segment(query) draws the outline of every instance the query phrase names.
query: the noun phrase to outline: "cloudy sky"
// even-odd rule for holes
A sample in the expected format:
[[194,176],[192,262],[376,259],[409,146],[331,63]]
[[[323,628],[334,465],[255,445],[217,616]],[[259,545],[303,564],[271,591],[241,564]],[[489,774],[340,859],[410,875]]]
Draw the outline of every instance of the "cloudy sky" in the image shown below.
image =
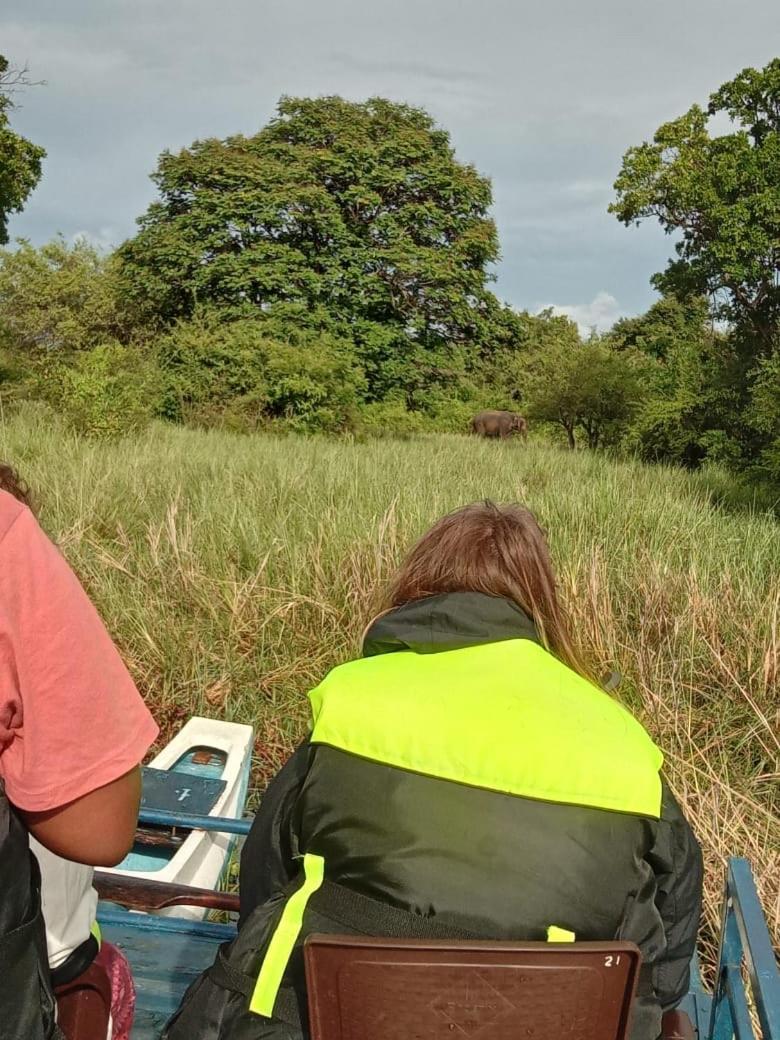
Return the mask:
[[623,152],[749,64],[759,67],[780,53],[780,3],[775,0],[283,0],[1,0],[0,51],[47,84],[25,94],[14,125],[48,150],[44,178],[22,215],[11,220],[11,233],[41,243],[59,231],[69,238],[81,233],[109,246],[133,233],[134,221],[154,196],[149,174],[160,151],[185,146],[198,137],[255,131],[270,117],[280,94],[340,94],[358,100],[375,93],[425,106],[451,133],[459,156],[492,177],[503,258],[498,270],[498,295],[519,307],[559,306],[586,326],[607,327],[618,315],[641,312],[654,298],[647,279],[663,265],[672,244],[655,228],[626,229],[605,212]]

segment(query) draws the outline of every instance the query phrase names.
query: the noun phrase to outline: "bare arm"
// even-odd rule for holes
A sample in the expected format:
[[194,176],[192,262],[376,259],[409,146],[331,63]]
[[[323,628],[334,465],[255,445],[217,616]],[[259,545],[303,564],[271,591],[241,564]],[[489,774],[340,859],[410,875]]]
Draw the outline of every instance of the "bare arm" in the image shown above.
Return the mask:
[[116,780],[60,807],[42,812],[19,812],[31,834],[44,846],[54,853],[64,858],[94,866],[113,866],[120,862],[131,846],[135,831],[141,794],[141,774],[138,766]]

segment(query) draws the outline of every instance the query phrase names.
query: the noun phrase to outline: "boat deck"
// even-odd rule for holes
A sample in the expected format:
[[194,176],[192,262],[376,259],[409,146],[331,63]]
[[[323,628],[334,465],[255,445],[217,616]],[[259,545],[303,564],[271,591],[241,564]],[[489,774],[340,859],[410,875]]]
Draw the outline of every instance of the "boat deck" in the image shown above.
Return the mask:
[[235,928],[229,925],[187,920],[183,918],[151,916],[101,906],[99,918],[102,933],[106,940],[120,948],[128,959],[138,984],[136,1011],[132,1040],[159,1040],[164,1024],[178,1006],[186,989],[214,959],[217,946],[235,936]]

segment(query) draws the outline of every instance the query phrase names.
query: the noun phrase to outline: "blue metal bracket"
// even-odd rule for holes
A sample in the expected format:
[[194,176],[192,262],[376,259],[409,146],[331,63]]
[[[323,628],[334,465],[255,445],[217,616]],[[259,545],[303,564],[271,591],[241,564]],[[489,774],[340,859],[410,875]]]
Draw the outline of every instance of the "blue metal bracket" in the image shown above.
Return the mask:
[[707,1040],[756,1040],[750,1017],[746,988],[742,975],[743,962],[747,970],[751,992],[764,1040],[780,1040],[780,978],[768,930],[749,865],[746,859],[734,858],[729,861],[724,902],[717,976]]

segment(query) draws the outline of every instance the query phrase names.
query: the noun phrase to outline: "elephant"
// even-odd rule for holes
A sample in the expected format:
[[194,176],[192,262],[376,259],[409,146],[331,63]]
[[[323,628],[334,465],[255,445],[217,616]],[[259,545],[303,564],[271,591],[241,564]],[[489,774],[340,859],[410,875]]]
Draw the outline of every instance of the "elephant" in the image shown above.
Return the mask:
[[485,437],[498,437],[503,439],[517,432],[523,439],[527,439],[528,429],[528,423],[527,419],[511,411],[486,410],[476,415],[471,422],[471,429],[474,434]]

